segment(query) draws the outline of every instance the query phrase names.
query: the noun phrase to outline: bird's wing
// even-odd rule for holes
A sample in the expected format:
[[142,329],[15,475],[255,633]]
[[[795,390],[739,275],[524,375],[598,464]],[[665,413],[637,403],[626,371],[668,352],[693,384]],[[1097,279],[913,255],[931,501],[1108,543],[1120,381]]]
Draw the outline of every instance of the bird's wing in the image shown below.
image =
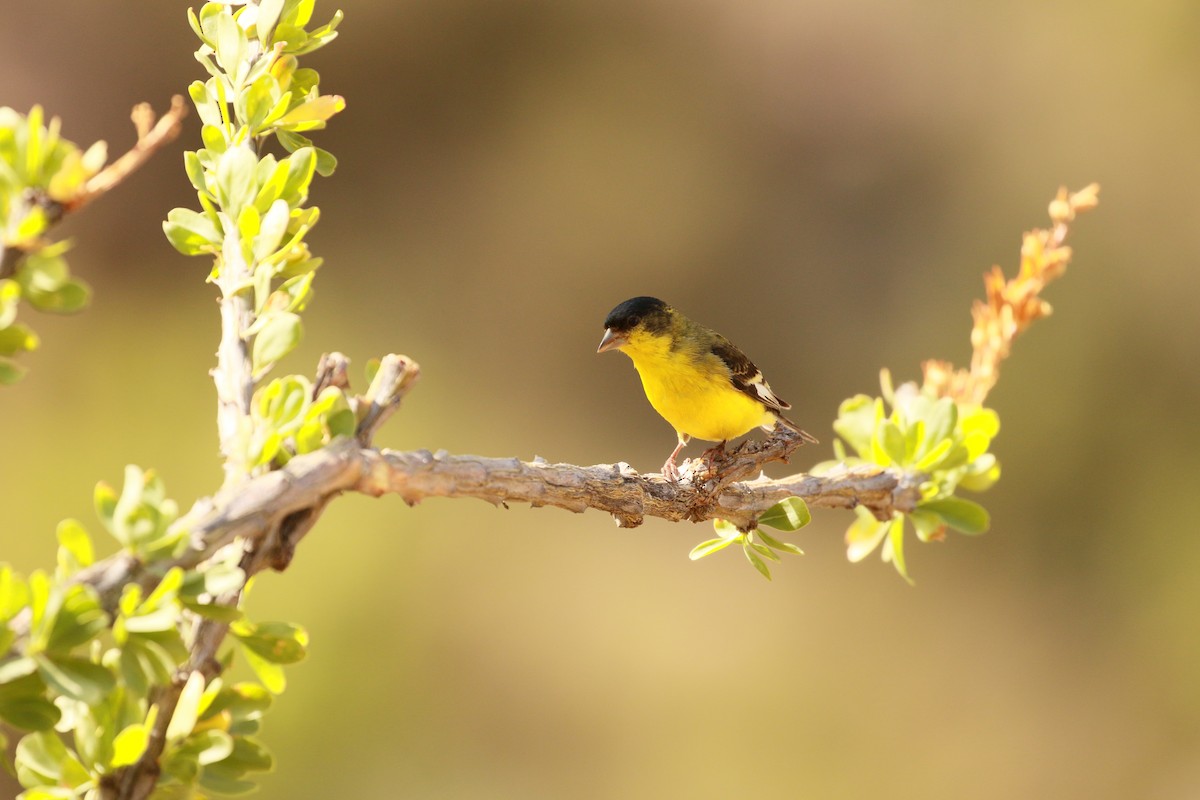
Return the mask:
[[790,404],[776,396],[765,380],[761,372],[745,354],[729,341],[718,334],[710,350],[724,362],[731,372],[730,379],[735,389],[762,403],[770,411],[781,411],[791,408]]

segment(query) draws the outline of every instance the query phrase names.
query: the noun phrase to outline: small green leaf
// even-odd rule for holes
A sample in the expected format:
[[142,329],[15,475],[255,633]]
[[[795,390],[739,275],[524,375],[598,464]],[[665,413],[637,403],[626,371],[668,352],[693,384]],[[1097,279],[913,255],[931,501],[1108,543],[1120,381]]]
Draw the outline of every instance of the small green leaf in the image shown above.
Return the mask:
[[855,508],[856,520],[851,524],[846,533],[847,557],[853,563],[860,561],[876,549],[886,534],[889,522],[877,520],[868,510],[860,506]]
[[747,539],[746,544],[760,555],[769,560],[777,562],[781,561],[780,557],[772,550],[764,544]]
[[37,350],[39,342],[38,336],[29,328],[20,323],[15,323],[7,327],[0,329],[0,356],[12,356],[21,352]]
[[287,202],[281,199],[276,199],[270,206],[267,212],[262,218],[257,233],[253,238],[253,253],[255,260],[260,261],[276,251],[279,247],[287,230],[290,216],[290,210]]
[[81,569],[91,565],[94,560],[94,552],[91,540],[83,526],[75,519],[66,519],[59,523],[56,532],[59,544],[58,562],[65,575],[69,576]]
[[240,68],[244,66],[248,44],[245,32],[241,28],[231,14],[223,14],[216,19],[215,54],[223,69],[232,76],[236,75]]
[[48,731],[58,723],[61,717],[61,711],[54,703],[43,697],[27,697],[0,698],[0,719],[19,729],[31,731]]
[[255,337],[252,352],[255,375],[260,375],[293,350],[300,342],[302,335],[302,324],[299,316],[289,312],[278,312],[270,315],[269,319]]
[[302,204],[307,195],[309,187],[315,171],[316,163],[316,155],[314,149],[310,146],[302,146],[294,151],[285,161],[287,165],[287,177],[280,196],[294,208]]
[[177,208],[169,212],[167,221],[163,223],[163,230],[169,241],[183,255],[196,255],[214,252],[222,240],[222,235],[213,222],[206,215],[187,209]]
[[316,172],[323,177],[328,177],[335,173],[338,162],[337,158],[331,153],[321,148],[315,148],[316,156]]
[[770,507],[758,519],[759,526],[766,525],[784,531],[794,531],[805,526],[811,522],[811,513],[804,501],[798,497],[789,497]]
[[204,693],[205,683],[203,674],[198,671],[192,671],[189,675],[180,695],[166,732],[168,742],[177,742],[188,736],[194,728],[198,717],[200,701]]
[[300,626],[284,622],[252,623],[246,619],[230,626],[230,631],[246,648],[272,663],[283,664],[297,663],[306,656],[309,640],[307,632]]
[[770,570],[764,561],[755,554],[748,542],[743,542],[743,550],[747,559],[766,580],[771,580]]
[[247,647],[243,650],[247,663],[267,690],[276,695],[281,694],[286,688],[286,678],[282,666],[267,660]]
[[114,768],[135,764],[145,751],[149,742],[149,730],[144,723],[136,723],[126,727],[117,734],[113,741],[113,755],[109,765]]
[[258,160],[253,150],[247,145],[241,144],[230,148],[220,156],[217,166],[218,197],[223,210],[235,220],[240,216],[244,207],[252,204],[258,190],[256,179]]
[[112,673],[104,667],[86,659],[59,655],[35,655],[39,673],[49,686],[61,694],[89,705],[98,704],[115,686],[115,679]]
[[990,516],[982,506],[972,501],[955,497],[948,497],[942,499],[924,502],[918,506],[919,510],[930,512],[939,516],[945,524],[963,533],[972,535],[984,533],[990,527]]
[[708,540],[697,545],[689,552],[689,559],[695,561],[712,554],[738,541],[734,538],[716,538]]
[[897,514],[888,526],[888,536],[883,553],[884,560],[892,562],[899,573],[911,586],[913,582],[907,572],[903,551],[904,515]]
[[258,14],[256,22],[256,33],[261,43],[265,46],[270,44],[272,32],[279,21],[284,5],[284,0],[260,0]]
[[760,527],[754,534],[762,540],[764,544],[774,549],[796,555],[804,555],[803,551],[798,547],[790,543],[780,541],[768,535]]
[[906,459],[906,443],[904,435],[896,424],[889,419],[885,419],[879,425],[876,431],[876,438],[873,453],[876,461],[882,466],[888,466],[892,464],[903,464]]
[[0,357],[0,385],[13,385],[20,381],[27,372],[26,368],[4,357]]

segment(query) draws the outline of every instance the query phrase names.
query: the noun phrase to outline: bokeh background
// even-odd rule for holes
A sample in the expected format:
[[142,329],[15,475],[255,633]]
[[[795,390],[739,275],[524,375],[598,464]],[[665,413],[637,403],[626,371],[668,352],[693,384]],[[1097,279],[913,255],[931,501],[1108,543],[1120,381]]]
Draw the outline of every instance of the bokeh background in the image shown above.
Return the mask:
[[[302,346],[284,368],[310,374],[321,351],[340,348],[357,362],[393,350],[418,359],[424,377],[380,438],[388,446],[658,468],[674,435],[646,404],[627,359],[593,354],[607,310],[633,294],[657,294],[726,334],[751,354],[823,444],[798,459],[799,469],[826,457],[839,401],[876,388],[879,367],[916,379],[923,358],[968,358],[969,306],[989,265],[1015,266],[1021,232],[1046,222],[1045,206],[1059,185],[1103,184],[1102,205],[1075,226],[1076,262],[1048,294],[1057,312],[1020,340],[990,403],[1001,413],[1003,480],[983,498],[994,522],[987,536],[909,548],[913,588],[877,559],[847,564],[840,537],[851,515],[826,512],[794,539],[808,551],[764,581],[733,551],[693,564],[685,556],[710,528],[654,522],[619,531],[606,516],[439,500],[411,509],[395,498],[345,497],[334,504],[287,573],[260,579],[249,601],[255,617],[303,622],[314,643],[262,733],[279,761],[259,797],[600,798],[1200,798],[1200,539],[1196,522],[1200,164],[1200,5],[1183,0],[982,3],[663,0],[346,0],[341,39],[308,61],[349,107],[318,140],[342,159],[338,173],[312,191],[324,217],[310,241],[325,259]],[[43,337],[25,382],[2,393],[0,557],[25,570],[53,564],[55,523],[74,515],[99,532],[89,502],[96,480],[120,481],[124,463],[156,467],[185,507],[220,481],[210,378],[219,323],[205,263],[176,255],[159,230],[168,208],[194,204],[179,153],[199,145],[194,113],[182,137],[119,190],[61,227],[76,243],[71,266],[96,289],[93,307],[75,318],[25,317]],[[127,109],[145,99],[159,107],[201,74],[182,2],[44,0],[5,4],[0,32],[0,104],[58,114],[75,142],[107,139],[115,155],[133,139]]]

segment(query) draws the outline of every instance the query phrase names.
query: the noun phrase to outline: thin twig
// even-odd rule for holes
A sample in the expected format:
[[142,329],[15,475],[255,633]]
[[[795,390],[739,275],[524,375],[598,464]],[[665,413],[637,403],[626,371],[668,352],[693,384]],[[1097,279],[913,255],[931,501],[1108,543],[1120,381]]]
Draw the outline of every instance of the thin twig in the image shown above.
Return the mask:
[[80,193],[64,204],[64,210],[69,212],[78,210],[118,185],[144,164],[157,150],[177,137],[181,129],[183,119],[187,114],[187,106],[182,95],[173,95],[169,110],[155,122],[155,113],[149,103],[139,103],[130,113],[139,137],[132,148],[88,180]]
[[973,352],[969,369],[956,369],[948,362],[936,360],[924,361],[924,389],[934,395],[951,397],[960,402],[981,405],[998,380],[1000,364],[1010,353],[1014,339],[1037,320],[1051,314],[1051,306],[1040,295],[1046,285],[1064,273],[1072,257],[1072,250],[1064,244],[1072,222],[1078,213],[1093,209],[1098,203],[1099,185],[1094,183],[1072,194],[1063,186],[1049,206],[1052,228],[1032,230],[1023,236],[1019,271],[1014,278],[1008,281],[998,265],[984,276],[986,299],[975,301],[972,312],[974,322],[971,337]]

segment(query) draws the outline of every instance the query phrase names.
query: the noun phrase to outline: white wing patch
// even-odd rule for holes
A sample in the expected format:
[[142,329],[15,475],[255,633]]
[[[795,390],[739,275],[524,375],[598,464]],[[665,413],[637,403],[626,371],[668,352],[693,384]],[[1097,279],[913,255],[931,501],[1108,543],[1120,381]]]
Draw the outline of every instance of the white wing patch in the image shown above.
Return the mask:
[[768,409],[777,410],[785,410],[791,408],[790,404],[777,397],[764,379],[760,370],[747,381],[747,385],[753,388],[758,397]]

